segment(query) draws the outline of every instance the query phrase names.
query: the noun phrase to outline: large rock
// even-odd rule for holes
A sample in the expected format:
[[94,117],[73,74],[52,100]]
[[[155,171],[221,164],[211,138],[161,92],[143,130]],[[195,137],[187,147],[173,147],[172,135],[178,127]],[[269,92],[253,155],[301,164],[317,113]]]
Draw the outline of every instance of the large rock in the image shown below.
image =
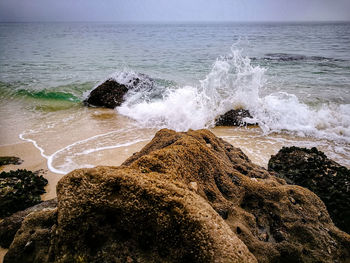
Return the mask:
[[41,197],[39,196],[46,192],[44,188],[47,184],[47,180],[40,175],[36,172],[34,173],[30,171],[19,169],[15,171],[5,172],[0,173],[0,219],[8,216],[15,212],[20,211],[37,204],[41,202]]
[[198,186],[198,193],[207,200],[212,206],[225,220],[230,227],[248,247],[260,262],[332,262],[336,260],[344,263],[350,256],[349,252],[350,236],[335,228],[323,203],[317,196],[308,190],[297,186],[288,185],[282,180],[271,175],[264,169],[252,163],[241,150],[216,137],[208,131],[191,131],[186,134],[163,130],[158,132],[153,140],[138,153],[129,158],[124,164],[133,167],[141,169],[145,172],[159,172],[171,180],[189,182],[196,182]]
[[130,90],[140,91],[152,89],[154,84],[153,80],[146,75],[140,74],[124,73],[124,75],[119,76],[120,80],[111,77],[91,91],[86,100],[84,100],[84,104],[89,106],[93,106],[110,108],[114,108],[121,105],[124,102],[126,93]]
[[33,212],[45,210],[49,210],[57,207],[57,199],[50,199],[52,200],[45,201],[22,211],[17,212],[10,216],[5,218],[1,221],[0,222],[0,246],[4,248],[8,248],[12,242],[16,233],[21,226],[23,221],[24,220],[26,216]]
[[254,257],[243,244],[205,200],[192,191],[185,184],[168,182],[159,174],[150,175],[128,168],[119,168],[100,167],[93,169],[78,170],[65,177],[58,186],[59,201],[57,223],[53,212],[39,214],[35,213],[27,217],[5,257],[4,262],[161,262],[257,262]]
[[244,118],[249,118],[251,119],[252,117],[249,111],[244,109],[240,109],[234,110],[233,109],[218,117],[215,124],[217,126],[242,126],[257,125],[254,123],[247,123]]
[[350,170],[327,158],[325,154],[315,148],[310,149],[295,147],[284,147],[276,155],[272,156],[268,164],[269,170],[276,172],[279,177],[285,178],[287,182],[305,187],[309,189],[319,196],[324,202],[335,225],[350,234]]
[[[350,254],[350,236],[334,226],[322,201],[313,192],[298,186],[286,184],[284,180],[274,177],[266,170],[252,163],[243,152],[205,130],[178,133],[168,130],[160,130],[148,145],[128,159],[119,167],[100,167],[76,170],[62,178],[57,186],[58,201],[57,218],[54,211],[34,213],[25,219],[12,244],[5,258],[5,262],[29,262],[34,259],[40,262],[257,262],[332,262],[349,262]],[[38,242],[45,239],[45,244]]]

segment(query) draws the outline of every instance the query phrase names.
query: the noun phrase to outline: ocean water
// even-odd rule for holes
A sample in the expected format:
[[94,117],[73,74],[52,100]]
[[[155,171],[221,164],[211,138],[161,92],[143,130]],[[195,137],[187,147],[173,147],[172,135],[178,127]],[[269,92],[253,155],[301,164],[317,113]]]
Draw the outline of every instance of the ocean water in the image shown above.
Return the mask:
[[[113,150],[128,152],[131,146],[148,142],[159,128],[168,128],[180,131],[191,129],[211,128],[213,132],[241,148],[255,161],[265,166],[270,155],[276,153],[280,147],[291,145],[310,147],[315,146],[325,151],[328,156],[350,167],[350,23],[172,23],[168,24],[74,23],[0,23],[0,95],[1,145],[28,141],[34,144],[47,160],[49,169],[57,173],[64,173],[79,167],[89,167],[97,164],[108,155],[113,155]],[[81,103],[91,89],[109,77],[122,80],[139,73],[147,74],[156,81],[153,90],[142,90],[128,94],[124,104],[114,110],[92,109],[85,108]],[[258,124],[259,128],[214,128],[214,119],[232,108],[245,108],[249,110]]]

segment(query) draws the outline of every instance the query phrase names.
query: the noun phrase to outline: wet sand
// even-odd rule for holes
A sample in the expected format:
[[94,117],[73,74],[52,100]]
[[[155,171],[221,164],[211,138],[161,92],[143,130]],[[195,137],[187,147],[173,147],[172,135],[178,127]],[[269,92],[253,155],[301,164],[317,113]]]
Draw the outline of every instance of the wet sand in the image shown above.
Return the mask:
[[7,249],[1,248],[0,246],[0,263],[4,262],[3,261],[3,259],[6,253],[7,253]]
[[[28,142],[21,143],[11,145],[0,146],[0,156],[15,156],[21,158],[23,161],[23,163],[19,165],[8,165],[1,167],[1,171],[7,171],[19,169],[25,169],[33,171],[41,171],[43,176],[48,180],[48,184],[45,189],[46,193],[42,195],[42,200],[48,200],[56,197],[56,186],[58,182],[64,175],[52,172],[48,169],[47,163],[47,159],[42,156],[39,151],[32,143]],[[133,153],[141,149],[147,142],[142,142],[131,146],[132,147],[124,147],[116,149],[108,150],[103,151],[103,154],[98,155],[93,161],[97,166],[101,165],[118,166]]]
[[272,155],[275,155],[283,147],[289,147],[293,146],[310,148],[315,147],[324,152],[330,158],[349,168],[350,168],[350,144],[341,144],[323,139],[319,139],[311,137],[302,137],[284,133],[272,133],[267,135],[262,133],[259,127],[255,126],[253,127],[216,127],[211,130],[216,136],[220,137],[234,146],[239,148],[249,157],[251,161],[263,167],[267,168],[268,162]]
[[[231,143],[233,146],[241,148],[243,151],[253,162],[266,168],[271,155],[275,154],[284,146],[290,146],[294,145],[302,147],[311,147],[317,144],[319,149],[326,152],[330,158],[335,157],[335,160],[347,166],[346,155],[340,154],[336,156],[332,156],[331,151],[337,147],[333,146],[326,141],[311,140],[310,138],[298,138],[287,135],[276,134],[267,136],[263,135],[259,132],[259,128],[216,127],[211,131],[216,135]],[[0,168],[2,171],[6,171],[20,169],[25,169],[33,171],[41,170],[43,175],[48,181],[46,188],[46,192],[42,197],[43,200],[48,200],[56,197],[56,187],[57,183],[65,174],[50,171],[48,165],[48,159],[42,156],[38,148],[36,148],[32,142],[21,142],[13,144],[0,146],[0,156],[16,156],[22,159],[23,163],[19,165],[8,165]],[[110,149],[106,149],[81,155],[74,160],[82,164],[87,163],[91,166],[107,165],[108,166],[119,166],[130,156],[144,147],[150,140],[143,140],[143,141]],[[89,133],[84,134],[85,127],[81,127],[80,134],[82,138],[89,137]],[[57,160],[64,162],[64,155]],[[56,144],[55,148],[60,148]],[[343,156],[343,160],[338,158]],[[57,142],[62,143],[62,140]]]
[[56,191],[55,187],[59,179],[61,179],[63,175],[56,174],[49,171],[47,167],[47,160],[43,157],[41,155],[38,149],[34,147],[32,143],[26,142],[16,144],[3,146],[0,147],[0,156],[15,156],[20,158],[24,161],[19,165],[8,165],[1,167],[1,171],[7,171],[21,169],[25,169],[33,171],[42,171],[43,176],[48,180],[48,184],[45,189],[46,193],[42,197],[43,200],[48,200],[54,198],[56,195]]

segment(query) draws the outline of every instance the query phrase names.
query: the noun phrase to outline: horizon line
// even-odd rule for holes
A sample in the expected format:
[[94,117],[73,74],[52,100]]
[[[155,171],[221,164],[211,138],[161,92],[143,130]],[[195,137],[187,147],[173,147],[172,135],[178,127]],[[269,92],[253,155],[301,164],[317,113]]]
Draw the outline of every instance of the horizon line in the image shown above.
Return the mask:
[[350,20],[168,20],[170,21],[162,20],[104,20],[89,20],[91,21],[85,20],[51,20],[53,21],[45,20],[36,20],[38,21],[32,20],[17,20],[19,21],[11,20],[0,20],[0,23],[139,23],[144,23],[148,24],[155,23],[163,24],[170,23],[346,23],[350,22]]

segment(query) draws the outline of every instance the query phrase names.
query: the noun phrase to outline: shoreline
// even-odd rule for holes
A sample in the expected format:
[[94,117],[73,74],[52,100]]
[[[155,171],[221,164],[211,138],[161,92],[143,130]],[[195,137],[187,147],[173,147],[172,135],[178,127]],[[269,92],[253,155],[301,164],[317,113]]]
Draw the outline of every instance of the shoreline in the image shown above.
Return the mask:
[[[257,131],[256,127],[241,128],[223,127],[218,126],[209,130],[219,137],[231,144],[241,149],[250,159],[254,163],[267,169],[267,164],[271,156],[277,153],[283,147],[295,146],[308,148],[315,147],[326,153],[327,157],[350,169],[349,162],[343,161],[339,158],[347,156],[333,156],[330,154],[336,147],[316,139],[291,136],[287,134],[264,135]],[[45,188],[46,193],[42,195],[42,200],[45,201],[56,197],[56,186],[59,180],[68,173],[56,173],[48,168],[48,159],[43,156],[39,148],[34,145],[32,141],[26,141],[19,139],[20,141],[12,144],[0,145],[0,156],[16,156],[23,160],[22,164],[16,165],[11,164],[0,167],[0,172],[21,169],[29,170],[34,172],[40,170],[43,177],[49,181]],[[152,135],[150,139],[137,141],[134,143],[122,145],[119,147],[115,147],[98,150],[96,153],[88,154],[81,164],[88,163],[85,167],[108,166],[119,166],[129,157],[134,153],[142,149],[153,137]],[[82,131],[86,129],[81,129],[82,134],[87,135]],[[77,167],[72,170],[78,169],[83,167]]]
[[[32,142],[24,142],[6,145],[0,145],[0,156],[16,156],[23,160],[22,164],[16,165],[11,164],[0,167],[0,172],[4,171],[7,172],[11,170],[24,169],[32,171],[40,171],[44,178],[48,180],[47,186],[45,187],[46,193],[41,196],[43,201],[52,199],[56,197],[56,185],[61,178],[67,174],[54,173],[49,168],[47,159],[41,155],[40,150],[34,146]],[[93,166],[119,166],[130,156],[135,152],[139,151],[139,150],[150,141],[142,141],[130,146],[120,147],[121,148],[103,150],[103,158],[99,158]]]
[[[296,146],[309,148],[316,147],[320,150],[326,153],[327,157],[350,169],[349,163],[346,159],[346,153],[335,156],[331,154],[336,149],[336,145],[331,145],[328,141],[305,137],[298,137],[286,134],[275,134],[265,135],[260,133],[256,127],[249,127],[245,128],[235,127],[225,127],[219,126],[209,130],[219,137],[231,144],[239,148],[257,165],[267,168],[267,164],[271,156],[277,153],[283,147]],[[34,172],[40,170],[44,178],[48,179],[48,185],[45,187],[46,193],[42,195],[42,200],[45,201],[56,197],[56,186],[58,181],[68,173],[56,173],[48,168],[48,159],[43,156],[40,148],[36,147],[32,141],[26,141],[19,138],[18,142],[10,144],[0,145],[0,156],[16,156],[23,160],[22,164],[16,165],[11,164],[0,167],[0,172],[21,169],[26,169]],[[73,170],[85,167],[108,166],[119,166],[129,157],[134,153],[137,152],[150,142],[154,134],[148,139],[140,140],[130,144],[120,145],[120,147],[106,147],[95,152],[88,153],[84,159],[81,159],[79,164],[87,163],[89,165],[74,168]],[[83,140],[89,140],[91,135],[84,132],[88,127],[80,127],[81,134],[83,134]],[[50,152],[55,151],[49,148],[44,150]],[[57,143],[50,146],[57,148]],[[92,137],[98,137],[101,135],[95,135]]]
[[45,201],[56,197],[56,187],[57,183],[64,175],[54,173],[49,170],[47,166],[47,160],[41,155],[39,150],[30,142],[21,142],[16,144],[0,146],[0,156],[15,156],[20,158],[24,161],[18,165],[6,165],[0,168],[1,172],[6,171],[7,172],[11,170],[24,169],[29,170],[34,172],[40,170],[44,178],[48,180],[47,186],[45,187],[46,193],[41,196],[43,201]]

